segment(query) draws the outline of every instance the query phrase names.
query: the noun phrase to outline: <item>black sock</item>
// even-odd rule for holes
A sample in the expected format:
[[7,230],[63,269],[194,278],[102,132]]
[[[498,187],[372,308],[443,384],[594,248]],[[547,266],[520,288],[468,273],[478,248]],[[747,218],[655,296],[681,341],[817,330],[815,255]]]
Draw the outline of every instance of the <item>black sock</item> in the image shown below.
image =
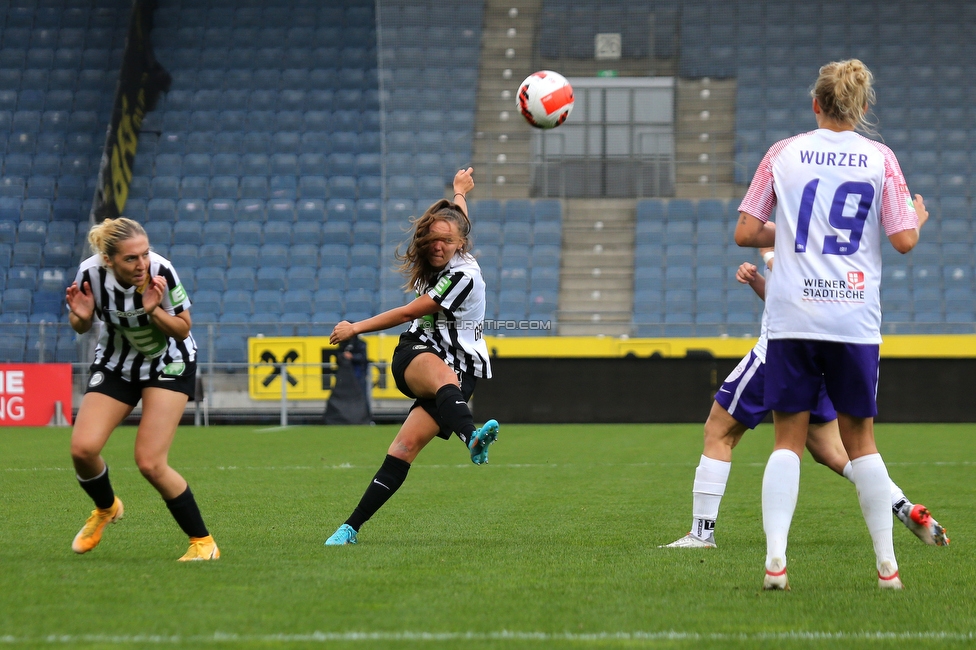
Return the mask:
[[190,487],[188,485],[186,490],[178,496],[169,500],[164,500],[173,517],[184,532],[190,537],[198,538],[205,537],[209,535]]
[[82,479],[78,477],[79,484],[93,500],[97,508],[104,509],[110,508],[113,504],[115,499],[115,495],[109,479],[108,467],[106,463],[103,472],[97,476],[90,479]]
[[403,483],[410,468],[410,463],[395,457],[387,455],[381,467],[375,475],[356,508],[346,523],[358,532],[361,526],[373,516],[399,488]]
[[467,444],[476,429],[470,409],[467,404],[459,387],[452,384],[447,384],[439,389],[435,396],[435,404],[442,423],[454,432]]

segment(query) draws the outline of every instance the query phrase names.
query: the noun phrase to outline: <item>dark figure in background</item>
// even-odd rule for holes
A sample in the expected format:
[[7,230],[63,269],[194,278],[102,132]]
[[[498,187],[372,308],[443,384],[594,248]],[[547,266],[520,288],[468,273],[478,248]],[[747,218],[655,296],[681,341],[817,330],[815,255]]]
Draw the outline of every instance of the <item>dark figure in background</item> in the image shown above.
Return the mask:
[[354,335],[352,338],[340,344],[340,351],[342,358],[350,363],[357,385],[361,386],[364,395],[366,400],[367,410],[370,410],[370,398],[371,394],[368,369],[368,365],[367,348],[366,344],[358,335]]

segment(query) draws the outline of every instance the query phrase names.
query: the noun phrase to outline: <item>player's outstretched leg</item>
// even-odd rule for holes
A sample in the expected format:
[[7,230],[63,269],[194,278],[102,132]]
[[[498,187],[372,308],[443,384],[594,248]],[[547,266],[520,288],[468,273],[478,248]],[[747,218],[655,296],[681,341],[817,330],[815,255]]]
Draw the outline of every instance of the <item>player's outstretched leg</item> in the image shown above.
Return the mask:
[[95,508],[82,528],[72,542],[72,550],[79,554],[87,553],[96,547],[100,542],[105,526],[121,519],[124,513],[123,505],[119,497],[114,497],[114,501],[109,508]]
[[902,503],[893,509],[899,520],[922,541],[928,545],[943,546],[949,545],[949,539],[946,534],[946,530],[932,517],[930,511],[922,504],[913,504],[905,498]]
[[329,546],[336,545],[355,544],[357,535],[363,524],[367,521],[388,501],[404,482],[410,469],[410,463],[404,460],[388,454],[380,468],[371,481],[354,511],[346,521],[324,544]]
[[472,462],[477,465],[488,463],[488,447],[497,440],[499,425],[496,420],[490,419],[479,429],[474,432],[469,440],[468,445]]

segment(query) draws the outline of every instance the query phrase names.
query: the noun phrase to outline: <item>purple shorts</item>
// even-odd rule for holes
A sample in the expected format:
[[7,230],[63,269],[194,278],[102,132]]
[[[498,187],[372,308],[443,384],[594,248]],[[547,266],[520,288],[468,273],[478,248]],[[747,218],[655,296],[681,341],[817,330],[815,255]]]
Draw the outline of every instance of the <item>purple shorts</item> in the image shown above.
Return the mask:
[[[764,420],[771,410],[764,405],[765,382],[765,364],[756,356],[755,352],[750,351],[726,379],[715,396],[715,401],[721,406],[738,422],[752,430]],[[819,398],[815,408],[811,411],[810,422],[820,424],[835,420],[837,415],[823,385],[821,385]]]
[[790,339],[776,339],[768,342],[766,363],[765,406],[772,410],[791,413],[813,410],[818,402],[818,396],[824,387],[837,411],[859,418],[874,417],[877,413],[877,391],[879,367],[879,346],[875,344],[853,344],[829,341]]

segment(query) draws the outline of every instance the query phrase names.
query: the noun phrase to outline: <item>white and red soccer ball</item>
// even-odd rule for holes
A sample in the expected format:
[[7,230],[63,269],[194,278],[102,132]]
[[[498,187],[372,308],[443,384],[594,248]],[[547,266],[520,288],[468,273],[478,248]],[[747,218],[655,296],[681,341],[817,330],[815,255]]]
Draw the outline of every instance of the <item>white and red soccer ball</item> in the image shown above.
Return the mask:
[[570,114],[574,105],[573,89],[565,77],[556,72],[545,70],[534,73],[525,79],[520,86],[517,95],[517,108],[529,124],[537,128],[546,129],[554,128],[562,124]]

